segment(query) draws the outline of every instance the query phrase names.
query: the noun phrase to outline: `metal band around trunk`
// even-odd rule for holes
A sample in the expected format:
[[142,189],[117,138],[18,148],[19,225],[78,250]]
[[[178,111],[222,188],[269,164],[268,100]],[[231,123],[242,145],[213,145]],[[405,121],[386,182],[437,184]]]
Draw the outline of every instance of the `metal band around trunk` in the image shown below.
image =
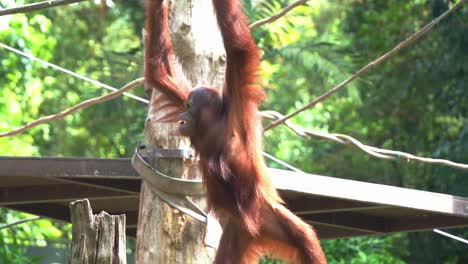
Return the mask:
[[149,183],[155,188],[166,193],[170,194],[194,196],[204,195],[205,192],[203,184],[201,180],[194,180],[182,179],[171,177],[163,173],[156,168],[152,167],[144,158],[152,157],[159,158],[193,158],[194,156],[191,150],[151,148],[144,146],[138,146],[132,160],[132,165],[142,178]]

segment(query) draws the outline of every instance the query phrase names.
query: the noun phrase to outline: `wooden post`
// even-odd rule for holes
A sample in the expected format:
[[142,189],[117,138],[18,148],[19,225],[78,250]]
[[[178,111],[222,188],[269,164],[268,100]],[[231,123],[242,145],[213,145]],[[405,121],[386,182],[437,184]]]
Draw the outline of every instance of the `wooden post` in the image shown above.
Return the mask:
[[[147,184],[143,182],[141,188],[135,261],[137,264],[156,263],[174,264],[179,263],[211,263],[215,253],[214,249],[204,246],[203,237],[205,230],[205,224],[172,208],[157,197]],[[213,85],[217,87],[222,87],[224,76],[224,65],[225,61],[224,50],[221,37],[214,14],[211,0],[197,0],[193,1],[169,0],[171,36],[173,47],[186,76],[193,86],[200,85]],[[176,136],[177,125],[173,124],[156,122],[159,118],[175,110],[167,105],[166,98],[151,86],[152,91],[145,130],[147,145],[165,148],[189,148],[190,145],[188,139]],[[159,159],[157,166],[164,173],[171,176],[189,179],[201,178],[193,161],[172,159]],[[203,207],[203,197],[192,197],[194,201]]]
[[72,226],[72,239],[70,243],[69,251],[67,259],[67,264],[126,264],[126,258],[125,215],[112,216],[103,211],[97,215],[93,215],[89,201],[85,199],[70,203],[71,218]]

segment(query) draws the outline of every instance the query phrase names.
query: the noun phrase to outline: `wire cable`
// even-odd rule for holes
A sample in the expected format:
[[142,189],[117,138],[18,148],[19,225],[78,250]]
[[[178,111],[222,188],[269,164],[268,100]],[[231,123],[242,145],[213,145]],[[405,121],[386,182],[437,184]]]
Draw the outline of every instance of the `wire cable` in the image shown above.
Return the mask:
[[433,233],[434,232],[439,234],[450,238],[464,243],[467,244],[468,244],[468,240],[462,238],[451,234],[440,230],[438,229],[433,229]]
[[286,162],[279,159],[265,152],[262,152],[263,155],[269,159],[274,161],[287,168],[291,170],[296,172],[305,173],[305,172],[287,163]]
[[[77,73],[46,61],[36,57],[30,54],[26,53],[14,48],[0,42],[0,47],[6,49],[15,53],[23,56],[31,60],[36,61],[46,66],[73,76],[79,79],[86,81],[95,85],[102,88],[110,90],[114,92],[120,90],[116,88],[111,86],[110,86],[98,81],[82,75]],[[135,95],[125,92],[124,95],[133,99],[141,102],[149,105],[149,101]]]

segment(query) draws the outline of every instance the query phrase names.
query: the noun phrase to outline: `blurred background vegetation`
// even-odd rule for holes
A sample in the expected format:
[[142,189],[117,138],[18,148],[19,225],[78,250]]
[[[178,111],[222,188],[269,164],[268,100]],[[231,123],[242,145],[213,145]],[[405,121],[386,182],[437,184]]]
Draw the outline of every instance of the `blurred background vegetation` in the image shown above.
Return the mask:
[[[405,151],[413,154],[468,163],[468,5],[445,20],[426,36],[401,52],[397,56],[360,78],[338,94],[293,119],[294,123],[318,131],[348,134],[372,146]],[[269,101],[262,108],[288,113],[305,104],[343,80],[355,71],[389,49],[446,10],[456,1],[448,0],[331,0],[317,0],[296,9],[280,20],[252,32],[263,52],[264,85],[268,88]],[[113,86],[118,87],[142,75],[142,52],[141,33],[143,18],[141,0],[97,0],[26,14],[0,17],[0,42]],[[125,96],[115,100],[83,110],[62,120],[40,126],[18,136],[0,139],[0,156],[41,156],[130,157],[135,146],[142,141],[146,106]],[[266,151],[310,173],[445,193],[468,197],[468,172],[445,167],[376,160],[355,149],[325,141],[301,139],[287,129],[279,127],[265,134]],[[31,61],[0,48],[0,131],[6,131],[42,116],[55,113],[83,100],[108,93],[102,89]],[[330,263],[468,263],[468,256],[465,245],[429,232],[322,241]],[[32,258],[25,248],[30,246],[66,248],[70,234],[70,226],[47,218],[0,230],[0,263],[39,263],[42,256]],[[287,0],[244,0],[251,22],[272,15],[293,1]],[[0,209],[0,225],[31,217],[27,214]],[[33,1],[0,0],[0,8],[24,5]],[[468,229],[451,230],[451,233],[468,238]],[[143,88],[133,92],[144,98]]]

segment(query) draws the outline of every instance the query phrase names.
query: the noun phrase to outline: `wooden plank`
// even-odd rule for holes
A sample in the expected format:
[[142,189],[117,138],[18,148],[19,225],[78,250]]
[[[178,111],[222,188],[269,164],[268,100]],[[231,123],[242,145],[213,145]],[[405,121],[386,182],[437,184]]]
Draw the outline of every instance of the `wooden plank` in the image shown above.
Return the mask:
[[289,209],[297,215],[303,215],[325,213],[368,210],[383,209],[388,208],[391,206],[384,205],[380,205],[372,203],[361,202],[346,200],[330,198],[326,197],[308,196],[302,196],[301,198],[291,199],[285,199],[286,202]]
[[423,214],[419,215],[404,217],[402,218],[400,217],[388,222],[388,228],[390,232],[409,232],[430,230],[434,229],[451,228],[456,228],[460,227],[467,226],[467,219],[463,217],[456,217],[444,215],[430,214]]
[[315,214],[301,217],[318,229],[316,230],[324,229],[324,225],[330,228],[324,234],[322,230],[321,236],[328,239],[351,236],[370,235],[377,235],[404,232],[411,232],[426,231],[438,228],[455,228],[467,226],[468,222],[466,218],[462,217],[456,217],[429,213],[429,214],[414,215],[406,217],[400,217],[392,219],[372,216],[354,213],[334,213],[330,214]]
[[51,184],[47,185],[32,186],[20,187],[14,187],[0,188],[0,206],[19,204],[34,204],[39,203],[62,202],[69,202],[84,198],[88,198],[92,200],[99,199],[109,199],[121,197],[137,197],[138,194],[131,195],[116,191],[104,190],[99,188],[74,184]]
[[[68,222],[70,221],[69,211],[67,207],[55,204],[48,204],[43,204],[8,206],[8,208],[30,213],[49,217]],[[315,221],[313,224],[322,239],[333,239],[343,237],[349,237],[370,235],[376,233],[333,225],[324,225]],[[132,211],[118,212],[116,211],[111,214],[125,214],[127,221],[127,228],[126,232],[128,236],[136,237],[136,230],[138,219],[138,211]]]
[[[468,199],[449,195],[408,189],[329,177],[274,169],[270,169],[270,174],[276,187],[279,188],[289,207],[303,218],[315,225],[323,238],[346,237],[397,232],[406,232],[451,227],[468,226]],[[127,213],[130,234],[138,222],[138,195],[141,180],[132,167],[129,159],[58,158],[30,158],[0,157],[0,187],[3,179],[13,185],[0,188],[0,205],[18,210],[62,220],[69,221],[68,208],[65,204],[70,200],[87,196],[91,198],[94,207],[113,213]],[[10,181],[16,177],[24,179],[24,185],[18,184],[22,181]],[[41,180],[35,181],[28,180],[36,178]]]
[[127,225],[126,231],[126,235],[129,237],[131,237],[136,238],[137,228],[135,227],[130,227],[130,229]]
[[[19,211],[25,212],[41,216],[52,218],[63,221],[70,222],[70,212],[67,203],[60,204],[54,203],[38,203],[34,204],[26,204],[8,205],[4,207]],[[138,210],[132,210],[129,209],[125,210],[110,210],[107,212],[114,215],[118,215],[125,214],[127,218],[127,226],[136,227],[138,220]],[[95,206],[97,212],[102,211],[108,211],[100,203],[96,208]],[[90,200],[91,204],[94,204],[92,200]],[[110,204],[114,200],[109,200]],[[134,209],[138,209],[136,206]]]
[[58,204],[50,203],[44,203],[40,204],[27,204],[9,205],[4,207],[32,214],[56,219],[61,221],[70,222],[70,214],[68,206]]
[[132,179],[138,175],[131,165],[129,159],[112,159],[90,158],[65,158],[43,157],[0,157],[0,176],[25,176],[48,177],[68,177],[72,178],[76,177],[87,178],[103,178],[112,177],[113,179],[122,178]]
[[136,177],[130,180],[128,179],[105,179],[101,178],[97,179],[87,178],[53,178],[53,179],[74,184],[88,186],[96,188],[108,190],[112,190],[118,192],[130,194],[139,194],[141,186],[141,179]]
[[319,238],[320,239],[333,239],[351,237],[374,235],[376,234],[372,232],[367,232],[360,230],[351,229],[344,227],[335,226],[323,225],[316,223],[313,224],[315,231],[316,231]]
[[341,212],[339,213],[333,213],[315,214],[303,216],[301,218],[308,222],[313,224],[316,223],[323,225],[338,227],[369,233],[380,234],[386,233],[387,231],[386,221],[385,218],[378,217],[355,213],[345,212]]
[[[359,202],[408,208],[454,215],[468,217],[468,199],[460,197],[443,194],[396,187],[379,184],[368,183],[323,176],[275,169],[269,169],[275,187],[286,192],[294,192],[306,195],[313,195]],[[129,159],[107,159],[85,158],[56,158],[0,157],[0,176],[25,176],[75,178],[104,179],[112,180],[118,179],[139,180],[138,176],[132,167]]]
[[454,215],[468,217],[468,199],[450,195],[403,188],[379,184],[369,183],[317,175],[294,172],[275,169],[269,169],[273,182],[276,188],[286,191],[290,191],[340,199],[352,200],[362,202],[394,206]]

